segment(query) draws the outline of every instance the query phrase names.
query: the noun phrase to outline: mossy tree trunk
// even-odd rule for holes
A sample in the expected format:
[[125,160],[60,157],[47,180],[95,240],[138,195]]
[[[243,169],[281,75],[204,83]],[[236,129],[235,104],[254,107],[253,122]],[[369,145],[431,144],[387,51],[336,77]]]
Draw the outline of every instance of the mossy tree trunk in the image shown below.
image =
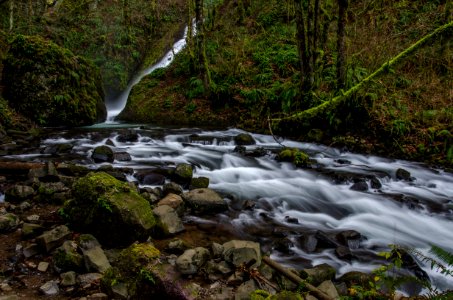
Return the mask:
[[14,0],[10,0],[10,11],[9,26],[9,30],[12,31],[14,26]]
[[346,63],[345,34],[345,30],[347,14],[348,4],[349,0],[338,0],[339,13],[338,16],[337,41],[337,62],[336,66],[337,88],[339,90],[345,88],[346,84],[347,68]]
[[439,27],[419,40],[391,59],[367,77],[344,93],[325,102],[317,106],[298,113],[296,113],[284,118],[280,118],[272,119],[273,126],[277,128],[283,124],[291,126],[291,124],[310,124],[310,121],[317,118],[320,119],[326,119],[326,115],[330,112],[334,111],[337,107],[347,100],[352,95],[357,92],[374,79],[381,75],[389,72],[407,57],[419,49],[437,39],[442,39],[451,40],[453,37],[453,21],[450,22]]
[[210,72],[207,60],[205,46],[205,32],[203,16],[203,9],[204,5],[203,0],[195,0],[195,18],[196,28],[197,32],[195,40],[196,47],[195,48],[195,68],[200,74],[203,80],[205,92],[209,91],[212,84],[211,79]]

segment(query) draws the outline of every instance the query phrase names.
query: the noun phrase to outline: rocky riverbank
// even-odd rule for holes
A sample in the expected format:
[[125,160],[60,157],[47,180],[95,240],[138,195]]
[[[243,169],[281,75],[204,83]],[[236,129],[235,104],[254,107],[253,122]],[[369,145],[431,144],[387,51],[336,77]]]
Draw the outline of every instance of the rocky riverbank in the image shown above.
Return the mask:
[[[269,245],[264,247],[254,240],[244,240],[233,231],[213,223],[193,223],[187,216],[215,219],[218,213],[237,210],[230,197],[209,188],[209,179],[203,176],[194,177],[192,164],[180,163],[172,167],[145,169],[138,171],[126,167],[120,168],[105,164],[130,159],[128,152],[116,150],[114,146],[118,141],[131,142],[139,139],[136,131],[126,130],[114,141],[107,139],[105,144],[94,149],[91,158],[98,166],[90,169],[82,165],[50,159],[46,162],[0,161],[0,192],[4,194],[4,201],[0,203],[0,233],[2,237],[0,248],[0,299],[37,299],[45,296],[54,299],[142,299],[146,297],[159,297],[171,299],[309,299],[352,295],[357,286],[366,286],[375,279],[367,273],[349,272],[338,278],[334,267],[324,264],[297,270],[287,269],[283,272],[267,265]],[[364,261],[372,252],[363,252],[361,258],[357,248],[363,237],[358,231],[348,230],[332,234],[319,230],[301,235],[300,240],[306,252],[315,252],[331,248],[339,259]],[[289,232],[282,227],[275,227],[268,233],[275,238],[271,248],[284,254],[291,252],[292,242],[288,237]],[[266,156],[266,149],[249,151],[245,148],[256,141],[250,135],[242,134],[234,138],[236,156]],[[337,174],[331,178],[355,181],[350,189],[377,188],[379,180],[371,175],[360,179],[350,174]],[[292,149],[284,151],[275,157],[280,160],[292,161],[306,168],[313,164],[304,153]],[[41,150],[57,157],[68,151],[61,143]],[[426,275],[408,255],[404,263],[414,271]],[[408,172],[401,169],[396,173],[399,180],[413,180]],[[284,273],[307,280],[297,284],[285,277]],[[253,209],[253,202],[248,202],[240,210]],[[16,148],[7,148],[6,154],[18,153]],[[288,218],[288,224],[299,222],[297,218]],[[135,183],[126,179],[133,174]],[[155,186],[139,188],[138,184]],[[202,138],[192,135],[193,140]]]

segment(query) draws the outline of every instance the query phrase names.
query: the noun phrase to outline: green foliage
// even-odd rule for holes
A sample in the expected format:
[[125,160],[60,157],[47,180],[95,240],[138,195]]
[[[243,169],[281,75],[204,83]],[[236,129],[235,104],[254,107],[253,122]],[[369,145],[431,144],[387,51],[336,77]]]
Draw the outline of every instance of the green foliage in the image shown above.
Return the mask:
[[203,81],[197,77],[191,77],[189,81],[189,89],[186,94],[186,95],[188,99],[193,99],[202,96],[205,92]]

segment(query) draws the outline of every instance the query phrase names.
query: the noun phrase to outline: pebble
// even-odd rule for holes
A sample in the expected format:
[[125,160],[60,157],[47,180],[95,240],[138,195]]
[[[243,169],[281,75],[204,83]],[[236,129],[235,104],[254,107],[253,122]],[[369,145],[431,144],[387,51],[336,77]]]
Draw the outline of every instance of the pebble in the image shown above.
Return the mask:
[[38,222],[40,218],[40,216],[38,215],[29,215],[31,216],[27,216],[26,219],[27,221],[31,223],[36,222]]
[[53,296],[58,294],[59,293],[59,289],[58,285],[56,281],[49,281],[40,287],[40,291],[44,294],[48,296]]
[[42,272],[46,272],[48,270],[49,264],[48,262],[40,262],[38,265],[38,271]]

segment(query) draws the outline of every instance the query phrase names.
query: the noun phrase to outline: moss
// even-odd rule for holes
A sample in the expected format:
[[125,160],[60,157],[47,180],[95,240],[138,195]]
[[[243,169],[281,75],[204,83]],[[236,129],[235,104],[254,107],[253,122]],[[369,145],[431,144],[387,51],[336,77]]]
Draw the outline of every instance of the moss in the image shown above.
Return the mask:
[[74,185],[73,190],[74,200],[67,203],[64,210],[68,217],[73,227],[93,233],[103,244],[112,245],[127,245],[137,240],[143,240],[147,238],[156,224],[156,222],[149,203],[138,194],[136,190],[131,188],[127,183],[122,182],[103,172],[90,173],[86,176],[78,180]]
[[277,159],[278,161],[289,162],[294,163],[296,166],[301,167],[305,167],[309,165],[310,163],[310,159],[308,155],[302,151],[298,149],[294,148],[285,148],[278,154]]
[[279,293],[268,298],[270,300],[303,300],[303,298],[300,294],[293,292],[287,291],[283,291]]
[[270,296],[269,292],[262,290],[256,290],[250,294],[250,300],[265,300],[269,298]]
[[103,108],[103,96],[102,83],[99,71],[93,64],[82,58],[73,55],[69,50],[62,48],[51,42],[36,36],[26,36],[18,35],[13,40],[9,51],[4,63],[3,80],[5,87],[4,96],[15,110],[25,115],[38,124],[52,126],[59,126],[63,125],[76,126],[92,124],[105,118],[105,108]]

